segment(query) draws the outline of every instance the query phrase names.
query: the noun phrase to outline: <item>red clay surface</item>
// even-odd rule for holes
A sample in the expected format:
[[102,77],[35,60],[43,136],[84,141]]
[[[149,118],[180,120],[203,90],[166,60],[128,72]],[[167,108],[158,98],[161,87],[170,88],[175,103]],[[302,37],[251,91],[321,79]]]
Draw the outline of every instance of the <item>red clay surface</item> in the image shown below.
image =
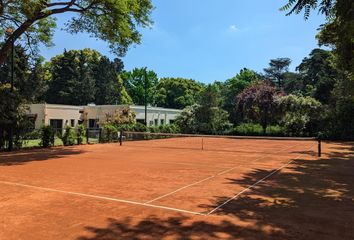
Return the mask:
[[144,142],[128,142],[121,146],[114,144],[91,145],[34,150],[0,154],[0,239],[136,239],[341,239],[354,239],[354,160],[352,143],[324,143],[322,158],[316,156],[317,142],[306,141],[204,139],[204,151],[200,150],[201,139],[169,139]]

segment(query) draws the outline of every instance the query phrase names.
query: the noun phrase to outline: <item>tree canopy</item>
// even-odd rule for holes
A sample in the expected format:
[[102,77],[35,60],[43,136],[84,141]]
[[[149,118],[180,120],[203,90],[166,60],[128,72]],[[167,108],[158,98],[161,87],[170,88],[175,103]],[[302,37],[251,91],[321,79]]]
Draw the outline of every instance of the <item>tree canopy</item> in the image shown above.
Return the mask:
[[156,101],[156,86],[158,82],[158,78],[156,73],[152,70],[148,70],[145,68],[136,68],[131,71],[127,71],[122,73],[122,78],[124,82],[126,90],[132,99],[133,103],[139,105],[145,105],[145,93],[147,100],[147,104],[155,105]]
[[158,83],[156,87],[157,101],[157,105],[162,107],[182,109],[188,106],[190,106],[196,103],[202,90],[204,89],[203,85],[191,79],[177,78],[161,78]]
[[[35,50],[40,43],[50,46],[52,43],[53,32],[56,26],[56,20],[55,16],[65,13],[71,13],[71,18],[65,23],[65,30],[70,33],[87,32],[93,37],[106,41],[114,53],[124,55],[128,47],[134,43],[139,43],[141,37],[137,27],[146,27],[150,26],[152,22],[150,16],[153,7],[150,0],[75,0],[64,1],[46,0],[29,0],[25,1],[3,0],[0,3],[0,25],[4,27],[0,29],[0,41],[5,43],[0,47],[0,64],[4,63],[11,47],[11,40],[18,40],[28,47]],[[5,28],[13,27],[13,32],[10,37],[5,32]]]
[[48,83],[49,87],[45,100],[49,103],[55,103],[77,105],[85,105],[89,103],[106,104],[122,104],[131,103],[131,99],[124,88],[122,79],[119,74],[122,70],[122,63],[118,58],[113,62],[96,51],[88,49],[78,50],[64,51],[64,53],[51,59],[49,66],[50,79]]

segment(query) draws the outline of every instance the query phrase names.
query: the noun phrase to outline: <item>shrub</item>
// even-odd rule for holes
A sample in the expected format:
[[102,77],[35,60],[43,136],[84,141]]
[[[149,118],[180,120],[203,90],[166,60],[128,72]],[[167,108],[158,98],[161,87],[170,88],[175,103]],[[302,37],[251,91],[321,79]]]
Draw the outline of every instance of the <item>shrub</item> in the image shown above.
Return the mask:
[[43,126],[42,126],[40,133],[41,137],[41,139],[40,145],[43,147],[47,147],[54,146],[54,142],[55,140],[54,138],[55,134],[54,130],[51,126],[47,125]]
[[[243,123],[233,128],[233,129],[230,134],[234,135],[249,136],[260,136],[264,135],[262,127],[260,124],[248,123]],[[270,136],[284,136],[285,134],[285,129],[278,125],[274,125],[276,126],[268,126],[266,130],[266,134],[265,135]]]
[[180,131],[177,125],[173,124],[169,124],[167,125],[162,125],[154,127],[150,127],[149,130],[150,132],[155,133],[173,133],[171,134],[179,133]]
[[86,136],[86,129],[84,125],[80,124],[79,124],[77,128],[77,142],[79,145],[82,144]]
[[117,139],[118,137],[118,130],[115,126],[110,124],[105,124],[107,125],[104,125],[102,130],[103,130],[101,134],[101,142],[112,142],[112,141]]
[[251,136],[258,135],[262,135],[263,131],[263,129],[261,125],[259,124],[247,123],[243,123],[237,126],[233,129],[232,134],[237,135]]
[[65,131],[62,137],[62,139],[64,146],[71,146],[75,144],[76,135],[74,129],[72,127],[68,126],[66,126]]

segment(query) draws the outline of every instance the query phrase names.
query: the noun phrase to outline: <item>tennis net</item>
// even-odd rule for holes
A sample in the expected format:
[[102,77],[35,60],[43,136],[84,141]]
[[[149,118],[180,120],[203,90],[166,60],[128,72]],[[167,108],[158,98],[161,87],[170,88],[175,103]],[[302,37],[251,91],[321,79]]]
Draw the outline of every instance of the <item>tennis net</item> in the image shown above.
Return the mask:
[[200,150],[219,151],[242,152],[267,153],[271,153],[280,148],[286,146],[297,145],[301,142],[305,141],[314,142],[318,140],[316,138],[306,137],[278,137],[256,136],[239,136],[217,135],[182,134],[161,133],[137,132],[126,131],[121,133],[121,142],[127,142],[133,146],[151,148],[170,148],[191,149]]

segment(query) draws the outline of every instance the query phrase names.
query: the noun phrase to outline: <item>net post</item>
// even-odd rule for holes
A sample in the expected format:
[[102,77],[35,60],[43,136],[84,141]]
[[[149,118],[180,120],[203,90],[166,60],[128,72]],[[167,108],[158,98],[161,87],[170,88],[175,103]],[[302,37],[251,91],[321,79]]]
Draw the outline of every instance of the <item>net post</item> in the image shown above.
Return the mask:
[[121,129],[119,139],[120,146],[122,146],[122,142],[123,132]]
[[318,157],[321,157],[321,144],[322,146],[321,142],[321,138],[316,139],[318,140]]
[[89,130],[90,129],[86,128],[86,144],[89,144]]
[[102,140],[102,128],[99,128],[99,137],[98,142],[100,143],[104,142]]

